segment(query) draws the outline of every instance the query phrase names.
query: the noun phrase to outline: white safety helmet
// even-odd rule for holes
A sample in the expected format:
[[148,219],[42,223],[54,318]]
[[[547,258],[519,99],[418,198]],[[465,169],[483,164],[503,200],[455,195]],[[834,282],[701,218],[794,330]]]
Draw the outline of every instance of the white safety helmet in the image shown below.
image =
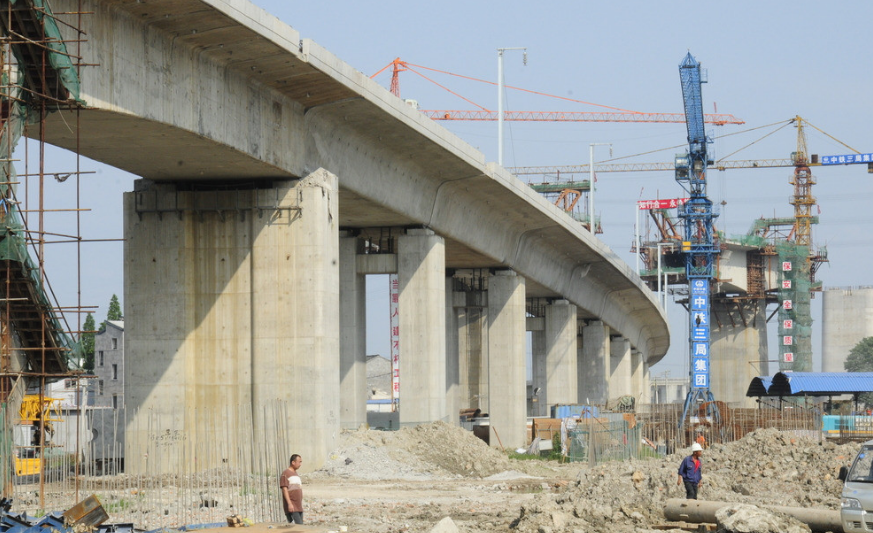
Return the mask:
[[697,451],[701,451],[702,453],[703,449],[702,447],[698,442],[697,444],[696,442],[692,444],[691,449],[692,453]]

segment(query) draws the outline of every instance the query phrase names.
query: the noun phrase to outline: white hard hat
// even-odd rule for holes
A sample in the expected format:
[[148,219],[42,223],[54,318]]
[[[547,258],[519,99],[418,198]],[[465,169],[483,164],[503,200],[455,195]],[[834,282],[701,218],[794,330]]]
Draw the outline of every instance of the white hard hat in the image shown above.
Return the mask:
[[693,452],[698,451],[703,451],[703,450],[702,446],[698,443],[693,443],[691,447],[691,451]]

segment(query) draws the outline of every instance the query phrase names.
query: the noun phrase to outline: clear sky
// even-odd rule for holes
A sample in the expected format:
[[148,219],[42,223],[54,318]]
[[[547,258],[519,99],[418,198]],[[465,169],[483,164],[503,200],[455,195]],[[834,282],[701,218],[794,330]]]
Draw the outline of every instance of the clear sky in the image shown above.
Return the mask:
[[[497,47],[527,47],[528,63],[523,65],[521,52],[505,53],[505,84],[577,100],[643,112],[682,112],[678,64],[689,50],[708,72],[709,83],[703,86],[704,110],[732,114],[746,122],[745,126],[707,127],[710,136],[724,136],[709,147],[719,159],[787,158],[795,148],[797,134],[791,125],[756,143],[772,127],[743,132],[800,116],[862,153],[873,152],[871,92],[873,72],[869,64],[873,3],[858,0],[826,4],[811,1],[657,2],[633,1],[462,2],[336,1],[328,3],[297,0],[254,0],[260,6],[365,74],[372,75],[397,57],[409,63],[497,82]],[[506,123],[505,166],[587,164],[590,143],[611,143],[614,158],[653,152],[623,161],[668,162],[683,149],[687,135],[683,124]],[[873,180],[862,165],[813,169],[817,180],[813,192],[820,206],[821,224],[813,229],[814,243],[827,246],[830,260],[818,273],[826,286],[873,285],[870,272]],[[730,235],[746,233],[756,217],[792,216],[790,169],[757,169],[710,173],[709,195],[717,205],[725,201],[715,225]],[[599,174],[596,213],[602,218],[603,240],[631,265],[635,200],[683,195],[671,172]],[[132,176],[93,164],[96,175],[84,179],[90,188],[83,219],[93,219],[82,234],[91,238],[121,238],[121,191],[130,190]],[[97,320],[102,319],[111,293],[122,294],[120,243],[84,245],[83,305],[101,305]],[[471,105],[409,71],[401,74],[401,96],[417,100],[424,109],[474,109]],[[484,153],[488,161],[497,160],[497,123],[441,122],[445,127]],[[387,284],[371,282],[368,352],[387,354],[387,310],[382,310]],[[597,111],[598,107],[507,90],[506,110]],[[683,310],[669,303],[674,345],[664,361],[653,368],[653,376],[669,370],[673,376],[686,372]],[[497,109],[496,87],[426,71],[435,80],[487,109]],[[834,140],[811,129],[807,132],[809,152],[824,155],[850,153]],[[816,362],[820,356],[819,329],[813,340]],[[817,327],[820,323],[820,296],[813,303]],[[391,78],[386,72],[375,79],[386,88]],[[596,160],[608,159],[608,149],[598,148]]]

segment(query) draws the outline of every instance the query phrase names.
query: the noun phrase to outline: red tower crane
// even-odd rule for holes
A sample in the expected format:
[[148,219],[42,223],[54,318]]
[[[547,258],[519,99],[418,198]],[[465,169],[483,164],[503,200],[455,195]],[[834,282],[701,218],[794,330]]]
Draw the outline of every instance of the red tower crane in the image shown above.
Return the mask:
[[[506,88],[603,108],[601,112],[553,111],[504,111],[504,121],[574,122],[614,122],[637,123],[678,123],[685,124],[685,116],[681,113],[647,113],[622,109],[505,85]],[[411,71],[434,84],[466,101],[479,109],[473,110],[418,110],[433,120],[495,121],[499,119],[497,111],[490,110],[460,95],[435,81],[417,70],[421,69],[493,85],[497,83],[409,63],[397,58],[370,77],[373,78],[392,67],[390,91],[399,98],[400,94],[399,72]],[[719,125],[732,124],[745,124],[742,120],[728,114],[705,114],[704,119],[707,124]]]

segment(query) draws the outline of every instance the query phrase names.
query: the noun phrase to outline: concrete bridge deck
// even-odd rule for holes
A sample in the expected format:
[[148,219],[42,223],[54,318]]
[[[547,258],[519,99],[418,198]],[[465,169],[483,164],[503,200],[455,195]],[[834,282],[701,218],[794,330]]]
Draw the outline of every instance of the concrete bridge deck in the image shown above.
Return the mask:
[[[631,269],[598,240],[503,169],[485,162],[483,155],[433,121],[414,111],[372,80],[266,12],[247,2],[215,0],[131,1],[105,0],[87,2],[84,24],[89,40],[82,47],[85,62],[100,65],[82,70],[83,98],[92,109],[81,113],[80,153],[142,177],[162,181],[297,179],[322,166],[339,177],[341,228],[427,226],[446,238],[446,267],[451,268],[510,267],[527,277],[527,297],[565,297],[579,306],[580,318],[601,319],[656,361],[667,351],[668,337],[665,318]],[[67,127],[50,127],[48,142],[74,150],[76,140]],[[73,3],[60,1],[55,11],[75,11]]]
[[[359,352],[361,328],[350,308],[359,306],[357,285],[341,289],[339,285],[361,273],[340,271],[350,257],[337,242],[345,235],[394,228],[405,233],[409,253],[396,259],[406,323],[400,322],[407,355],[400,366],[414,395],[406,394],[403,405],[431,421],[441,419],[458,407],[446,403],[445,394],[457,395],[446,381],[446,352],[456,351],[457,331],[446,322],[446,272],[455,269],[494,270],[494,301],[489,302],[487,349],[497,364],[484,364],[492,405],[492,427],[500,426],[507,447],[524,438],[524,410],[505,409],[503,420],[494,412],[524,397],[524,298],[549,298],[561,301],[561,343],[545,340],[570,367],[550,366],[553,375],[576,374],[577,323],[594,323],[587,352],[602,382],[620,367],[625,391],[638,367],[656,363],[667,351],[669,335],[665,313],[631,268],[571,218],[473,148],[298,32],[245,0],[84,0],[82,62],[81,87],[87,110],[50,116],[45,140],[143,177],[137,193],[126,196],[125,297],[126,351],[135,360],[125,366],[127,408],[163,413],[160,424],[184,429],[188,419],[172,409],[223,402],[258,403],[276,395],[311,408],[295,418],[291,433],[310,427],[309,438],[294,445],[316,465],[336,439],[340,407],[334,375],[343,374],[343,382],[361,368],[360,361],[346,367],[334,358],[350,344]],[[236,189],[256,203],[264,190],[289,203],[300,218],[258,220],[242,217],[227,225],[224,210],[233,211],[233,198],[221,208],[197,207],[200,196]],[[170,201],[179,217],[162,217],[156,202],[146,218],[141,204],[145,190]],[[53,0],[55,12],[78,12],[79,0]],[[513,385],[500,398],[492,381]],[[350,329],[354,342],[340,341],[340,327]],[[189,430],[208,440],[213,427]],[[145,427],[129,421],[128,437]],[[576,401],[576,379],[568,397]]]

